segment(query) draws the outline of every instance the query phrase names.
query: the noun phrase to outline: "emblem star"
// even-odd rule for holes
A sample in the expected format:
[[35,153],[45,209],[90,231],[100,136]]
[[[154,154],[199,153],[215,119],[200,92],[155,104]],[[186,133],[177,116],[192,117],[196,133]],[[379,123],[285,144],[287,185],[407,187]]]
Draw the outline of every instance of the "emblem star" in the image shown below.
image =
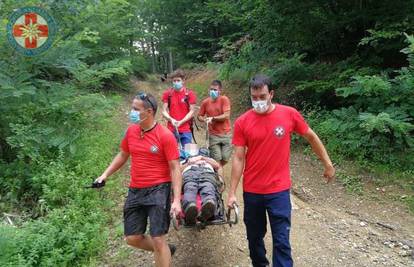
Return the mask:
[[34,23],[33,24],[31,20],[30,23],[22,26],[22,37],[26,38],[30,38],[29,39],[31,43],[33,39],[38,39],[39,35],[41,32],[38,27],[38,24]]

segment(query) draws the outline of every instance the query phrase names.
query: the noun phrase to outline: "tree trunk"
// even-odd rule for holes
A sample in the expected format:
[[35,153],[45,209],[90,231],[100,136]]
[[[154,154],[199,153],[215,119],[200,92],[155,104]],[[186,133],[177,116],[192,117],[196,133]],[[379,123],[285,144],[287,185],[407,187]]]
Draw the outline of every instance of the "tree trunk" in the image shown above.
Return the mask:
[[155,49],[155,45],[153,39],[153,37],[151,37],[151,46],[152,62],[152,73],[156,73],[156,60]]
[[173,71],[173,58],[171,50],[169,50],[168,55],[169,56],[168,59],[168,64],[169,62],[168,69],[169,73],[172,73]]

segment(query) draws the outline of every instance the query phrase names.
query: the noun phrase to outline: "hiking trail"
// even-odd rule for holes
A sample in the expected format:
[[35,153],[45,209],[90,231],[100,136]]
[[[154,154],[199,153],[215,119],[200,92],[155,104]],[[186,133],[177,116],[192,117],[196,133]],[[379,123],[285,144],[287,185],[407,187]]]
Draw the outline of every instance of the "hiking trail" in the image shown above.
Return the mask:
[[[302,149],[293,149],[291,154],[292,190],[292,199],[293,205],[291,235],[292,250],[295,266],[301,267],[320,266],[414,266],[414,218],[402,204],[382,198],[380,191],[376,196],[366,195],[359,196],[347,194],[339,181],[327,185],[322,177],[323,168],[319,161],[304,154]],[[168,236],[169,242],[177,245],[177,251],[173,258],[172,266],[182,267],[229,266],[251,266],[243,218],[242,186],[239,184],[237,195],[240,208],[240,223],[232,227],[227,225],[217,226],[210,226],[201,231],[181,228],[178,232],[171,227]],[[115,200],[119,207],[113,215],[114,229],[111,233],[110,247],[99,266],[154,266],[152,253],[128,247],[123,238],[122,209],[125,198],[121,196]],[[157,117],[159,122],[165,123],[160,114],[161,106],[160,102],[162,91],[168,87],[167,83],[144,82],[133,79],[132,82],[137,91],[144,90],[153,94],[159,102]],[[269,261],[272,253],[270,228],[268,224],[268,230],[265,240]],[[125,166],[125,179],[116,182],[125,189],[125,197],[127,192],[128,172],[129,166]],[[199,132],[195,131],[196,139],[200,145],[204,144],[205,132],[201,127]],[[225,166],[226,191],[229,186],[231,163]],[[129,98],[122,112],[128,112],[130,108]],[[224,200],[228,197],[224,191]]]

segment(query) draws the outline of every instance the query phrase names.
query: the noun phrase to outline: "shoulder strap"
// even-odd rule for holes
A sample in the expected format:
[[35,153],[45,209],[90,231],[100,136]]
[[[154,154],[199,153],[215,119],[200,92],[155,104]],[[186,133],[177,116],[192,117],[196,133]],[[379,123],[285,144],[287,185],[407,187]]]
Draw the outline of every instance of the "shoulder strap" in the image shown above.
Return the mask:
[[170,110],[171,101],[172,93],[172,89],[171,88],[167,89],[169,90],[168,95],[168,109]]
[[190,110],[189,95],[189,91],[186,87],[185,90],[185,96],[184,100],[187,105],[188,109]]
[[[188,109],[190,108],[189,97],[189,92],[186,87],[185,90],[185,96],[184,100],[187,105]],[[171,103],[172,91],[173,93],[172,89],[169,89],[168,100],[168,108],[170,108]]]

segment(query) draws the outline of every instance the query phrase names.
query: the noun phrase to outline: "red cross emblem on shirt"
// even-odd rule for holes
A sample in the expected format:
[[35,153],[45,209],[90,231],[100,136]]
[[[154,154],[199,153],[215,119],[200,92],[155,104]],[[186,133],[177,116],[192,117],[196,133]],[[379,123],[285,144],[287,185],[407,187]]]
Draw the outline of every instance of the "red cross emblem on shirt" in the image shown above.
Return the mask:
[[17,20],[13,27],[13,35],[17,42],[22,46],[29,49],[39,48],[48,38],[49,30],[47,23],[44,18],[35,13],[26,13]]

